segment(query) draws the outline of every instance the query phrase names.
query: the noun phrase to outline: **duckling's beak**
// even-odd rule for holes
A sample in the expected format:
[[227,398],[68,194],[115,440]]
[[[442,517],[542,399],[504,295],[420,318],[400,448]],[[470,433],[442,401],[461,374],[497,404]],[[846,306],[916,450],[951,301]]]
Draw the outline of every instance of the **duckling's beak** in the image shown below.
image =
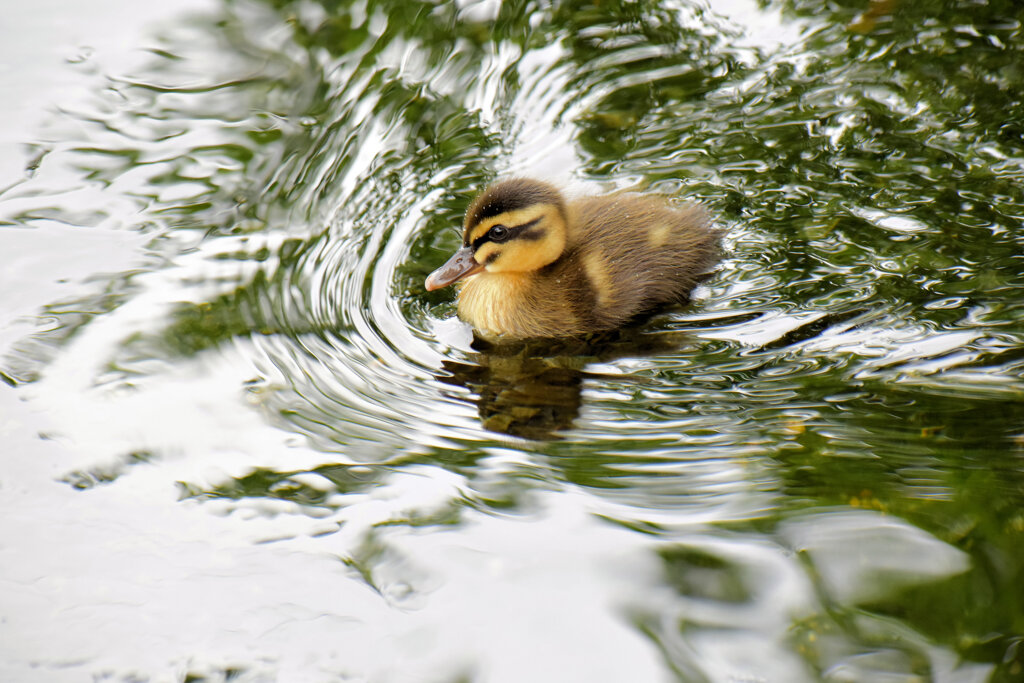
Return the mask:
[[483,270],[484,266],[474,259],[472,247],[466,246],[457,251],[447,262],[428,276],[424,285],[429,292],[446,286]]

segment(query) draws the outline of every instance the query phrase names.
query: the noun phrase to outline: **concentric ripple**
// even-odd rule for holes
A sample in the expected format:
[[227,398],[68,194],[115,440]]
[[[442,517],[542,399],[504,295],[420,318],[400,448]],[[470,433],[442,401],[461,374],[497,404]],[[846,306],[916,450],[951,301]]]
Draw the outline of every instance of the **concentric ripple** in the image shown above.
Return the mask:
[[[1021,572],[1024,285],[1021,11],[1007,2],[961,10],[938,3],[874,3],[862,14],[844,4],[748,3],[750,15],[789,29],[758,44],[751,17],[705,2],[593,3],[250,2],[169,26],[154,53],[135,72],[98,76],[95,99],[65,111],[25,179],[0,193],[4,229],[131,236],[129,266],[101,267],[34,318],[38,328],[4,357],[1,376],[53,422],[45,436],[75,453],[58,477],[76,489],[178,491],[181,509],[208,514],[257,566],[280,548],[298,575],[313,565],[335,601],[323,607],[292,578],[265,571],[281,600],[253,640],[327,616],[347,659],[322,665],[324,676],[398,680],[421,662],[381,658],[372,642],[436,635],[440,680],[471,680],[462,645],[498,623],[512,644],[475,643],[506,680],[539,680],[514,649],[537,634],[508,615],[551,621],[550,605],[562,605],[589,644],[625,643],[632,679],[744,680],[770,673],[776,680],[964,679],[991,674],[1009,682],[1020,671],[1019,614],[991,597],[1017,594]],[[518,174],[548,177],[576,193],[636,189],[707,205],[726,232],[723,261],[686,308],[662,311],[627,329],[580,340],[489,343],[455,320],[452,291],[425,292],[422,279],[457,246],[464,207],[493,177]],[[259,656],[243,650],[253,681],[267,672]],[[979,595],[991,601],[982,616],[960,608]],[[478,603],[489,606],[483,628],[474,628]]]

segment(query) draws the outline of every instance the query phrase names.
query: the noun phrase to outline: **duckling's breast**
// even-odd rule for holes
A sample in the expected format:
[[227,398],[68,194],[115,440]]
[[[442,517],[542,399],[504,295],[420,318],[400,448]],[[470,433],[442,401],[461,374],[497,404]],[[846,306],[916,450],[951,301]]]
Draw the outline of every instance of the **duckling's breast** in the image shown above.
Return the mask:
[[516,308],[520,306],[528,285],[520,274],[512,273],[492,273],[484,272],[467,279],[463,284],[458,294],[458,313],[460,318],[486,334],[497,335],[506,334],[516,318]]
[[466,280],[458,295],[458,316],[486,335],[494,336],[533,337],[547,337],[574,333],[579,327],[579,321],[569,304],[553,293],[540,291],[535,278],[528,273],[507,272],[491,273],[485,271]]

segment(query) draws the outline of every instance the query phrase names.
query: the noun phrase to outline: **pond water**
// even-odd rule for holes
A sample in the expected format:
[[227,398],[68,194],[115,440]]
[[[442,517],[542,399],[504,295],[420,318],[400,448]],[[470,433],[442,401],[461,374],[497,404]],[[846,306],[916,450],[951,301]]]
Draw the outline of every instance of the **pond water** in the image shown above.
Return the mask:
[[[4,462],[0,475],[0,679],[14,681],[343,681],[440,683],[550,681],[1008,682],[1024,680],[1024,6],[1012,1],[794,0],[419,3],[403,0],[213,0],[126,34],[136,50],[103,60],[103,44],[126,43],[115,1],[90,14],[98,50],[70,48],[48,114],[22,126],[27,146],[0,191],[0,371]],[[455,318],[452,289],[426,293],[422,280],[452,252],[467,202],[493,178],[512,175],[542,176],[579,195],[631,188],[704,203],[727,232],[724,259],[688,307],[661,312],[625,331],[570,343],[486,344]]]

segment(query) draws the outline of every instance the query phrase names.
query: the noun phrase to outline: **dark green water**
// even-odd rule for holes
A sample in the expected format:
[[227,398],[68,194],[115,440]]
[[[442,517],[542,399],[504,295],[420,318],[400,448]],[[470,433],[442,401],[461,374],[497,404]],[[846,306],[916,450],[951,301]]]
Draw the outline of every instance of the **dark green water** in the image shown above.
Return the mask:
[[[1014,2],[565,2],[448,3],[225,1],[217,10],[167,23],[151,56],[128,72],[95,75],[96,97],[59,118],[23,180],[0,193],[0,226],[54,235],[48,250],[73,250],[75,233],[130,236],[132,257],[113,267],[98,258],[70,295],[52,300],[0,364],[10,389],[46,422],[45,438],[64,449],[8,504],[7,559],[21,568],[5,580],[0,649],[12,680],[473,681],[1024,681],[1024,7]],[[462,212],[478,190],[500,175],[544,176],[582,194],[635,187],[704,203],[727,231],[725,259],[689,308],[664,312],[623,333],[572,343],[489,347],[453,319],[452,291],[425,292],[421,282],[457,245]]]

